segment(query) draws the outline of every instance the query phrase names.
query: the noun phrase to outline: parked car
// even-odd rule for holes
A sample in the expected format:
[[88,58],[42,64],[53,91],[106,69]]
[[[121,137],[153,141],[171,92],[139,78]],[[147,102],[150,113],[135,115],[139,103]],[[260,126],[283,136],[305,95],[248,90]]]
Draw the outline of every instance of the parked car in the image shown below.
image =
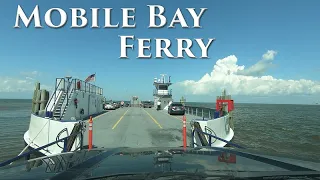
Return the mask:
[[115,110],[115,109],[114,105],[110,103],[106,103],[104,106],[104,109],[107,110]]
[[145,101],[142,103],[143,105],[142,104],[143,108],[152,108],[153,105],[152,104],[150,101]]
[[183,104],[179,103],[172,103],[168,108],[168,114],[173,115],[173,114],[178,115],[184,115],[185,113],[185,108]]
[[115,108],[116,109],[120,108],[120,104],[115,102],[114,101],[113,105]]

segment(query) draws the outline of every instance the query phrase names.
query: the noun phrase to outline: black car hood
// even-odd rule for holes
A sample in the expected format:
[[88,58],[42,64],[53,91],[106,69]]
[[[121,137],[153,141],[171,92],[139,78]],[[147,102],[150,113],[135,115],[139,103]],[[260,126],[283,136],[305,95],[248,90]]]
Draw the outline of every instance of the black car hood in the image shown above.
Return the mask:
[[320,163],[302,161],[289,159],[263,156],[253,154],[243,150],[241,151],[228,148],[224,148],[208,149],[204,148],[200,149],[188,149],[185,151],[181,148],[114,148],[112,149],[104,149],[84,150],[71,153],[65,153],[50,157],[44,157],[28,161],[23,163],[10,165],[0,169],[0,177],[4,179],[84,179],[94,177],[106,176],[113,174],[138,173],[175,172],[221,172],[226,171],[230,172],[257,171],[264,171],[268,172],[281,171],[319,171],[320,167]]

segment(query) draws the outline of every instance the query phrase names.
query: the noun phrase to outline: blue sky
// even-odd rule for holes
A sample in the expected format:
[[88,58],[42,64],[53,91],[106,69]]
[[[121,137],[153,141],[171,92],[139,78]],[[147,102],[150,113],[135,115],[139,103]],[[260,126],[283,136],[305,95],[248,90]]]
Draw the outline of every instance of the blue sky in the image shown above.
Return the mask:
[[[152,99],[153,78],[162,73],[171,74],[173,82],[177,82],[181,86],[174,86],[173,92],[178,100],[184,94],[190,101],[208,101],[208,96],[214,98],[221,88],[231,86],[236,90],[234,82],[228,82],[229,86],[223,81],[213,80],[214,73],[205,83],[199,80],[204,76],[211,73],[218,60],[233,55],[237,58],[236,64],[248,68],[264,60],[262,56],[268,52],[275,52],[271,58],[264,59],[273,63],[267,63],[268,67],[263,68],[263,74],[255,75],[246,73],[245,76],[261,77],[261,75],[268,75],[278,80],[282,79],[291,85],[287,80],[297,80],[292,90],[271,94],[277,90],[267,90],[251,93],[242,86],[243,91],[234,93],[239,102],[313,103],[315,98],[320,99],[319,75],[320,71],[320,33],[319,12],[320,1],[256,1],[251,0],[241,1],[145,1],[64,1],[60,0],[48,2],[41,1],[23,1],[5,0],[0,2],[0,79],[2,84],[0,88],[0,98],[31,98],[33,83],[37,80],[47,86],[53,86],[54,78],[69,75],[84,79],[89,75],[96,72],[97,76],[96,84],[104,88],[105,97],[116,99],[127,99],[133,95],[137,95],[144,99]],[[167,38],[172,40],[171,52],[175,55],[177,51],[175,38],[216,38],[209,50],[209,59],[136,59],[138,50],[128,50],[129,59],[119,59],[120,53],[120,39],[117,35],[133,35],[137,38]],[[89,8],[113,8],[112,22],[122,22],[122,15],[121,8],[136,8],[135,19],[137,28],[92,29],[88,27],[80,29],[71,29],[71,14],[69,8],[76,7],[86,9],[88,17],[92,16]],[[194,23],[186,8],[193,7],[199,12],[199,8],[208,8],[201,20],[201,29],[184,29],[179,26],[173,30],[166,27],[157,29],[148,29],[149,19],[149,9],[147,5],[161,5],[165,7],[167,20],[170,22],[176,10],[180,8],[189,26]],[[41,29],[33,28],[34,23],[28,28],[14,29],[17,8],[19,4],[29,16],[35,6],[39,4],[42,23],[45,28]],[[64,28],[54,29],[46,27],[44,20],[44,14],[49,8],[58,7],[64,9],[68,14],[68,21]],[[17,82],[26,78],[29,77],[27,83],[22,85],[24,89],[18,91]],[[204,86],[205,91],[190,91],[199,83]],[[200,53],[199,48],[195,44],[192,50],[197,57]],[[248,88],[258,89],[263,87],[245,80],[251,84]],[[105,18],[100,15],[99,22],[102,26]],[[192,85],[186,86],[186,80],[194,81]],[[300,79],[309,80],[313,83],[302,83]],[[58,17],[56,13],[52,22],[58,22]],[[155,45],[154,41],[150,44],[153,53]],[[266,89],[279,85],[280,80]]]

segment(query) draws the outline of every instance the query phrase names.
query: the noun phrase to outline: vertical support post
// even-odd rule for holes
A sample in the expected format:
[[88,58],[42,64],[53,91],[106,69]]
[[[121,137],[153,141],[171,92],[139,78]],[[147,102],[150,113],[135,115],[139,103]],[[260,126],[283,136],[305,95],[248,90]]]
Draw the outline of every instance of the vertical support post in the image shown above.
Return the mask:
[[68,139],[67,137],[64,141],[64,145],[63,152],[67,152],[67,145]]
[[196,115],[194,116],[198,116],[198,108],[196,108]]
[[88,146],[88,149],[91,150],[92,148],[92,135],[93,125],[92,116],[90,116],[89,123],[89,129],[88,134],[89,132],[89,137],[88,144],[89,142]]
[[194,130],[191,129],[191,145],[192,143],[191,147],[194,148],[195,143],[194,142]]
[[185,151],[186,149],[187,143],[187,139],[186,135],[187,137],[186,128],[186,117],[184,114],[183,119],[183,147]]
[[81,132],[80,135],[81,139],[80,140],[80,150],[84,149],[83,148],[83,132]]
[[[66,97],[67,101],[66,105],[68,105],[68,97],[69,85],[70,83],[68,78],[68,82],[66,92]],[[61,105],[61,107],[62,107],[62,106]]]
[[202,109],[202,116],[204,120],[203,108]]

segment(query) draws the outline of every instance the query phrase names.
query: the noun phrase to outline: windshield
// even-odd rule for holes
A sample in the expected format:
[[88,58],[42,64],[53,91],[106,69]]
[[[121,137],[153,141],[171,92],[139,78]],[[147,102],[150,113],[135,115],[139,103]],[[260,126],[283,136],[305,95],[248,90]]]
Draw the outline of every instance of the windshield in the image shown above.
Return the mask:
[[[163,1],[156,3],[145,0],[133,1],[68,1],[56,0],[54,4],[47,1],[32,2],[0,1],[0,128],[0,169],[1,173],[10,179],[28,179],[25,175],[29,173],[40,178],[37,167],[52,171],[56,176],[69,168],[75,179],[79,176],[83,177],[91,173],[90,178],[95,175],[134,174],[137,179],[158,178],[160,172],[181,172],[186,169],[196,174],[201,170],[208,175],[215,171],[250,172],[254,171],[271,172],[297,171],[301,174],[312,171],[318,171],[320,160],[320,60],[320,23],[320,1],[272,1],[267,3],[251,0],[246,2],[206,1]],[[171,169],[162,163],[155,163],[157,151],[166,152],[175,148],[185,150],[179,155],[170,153],[160,159],[172,158]],[[9,169],[22,164],[29,167],[20,167],[16,173]],[[137,152],[132,155],[115,155],[120,152],[129,154],[133,150]],[[193,174],[175,174],[183,179]],[[155,147],[150,155],[140,155]],[[85,154],[96,150],[100,152],[91,156]],[[73,155],[65,157],[59,157],[64,153]],[[18,177],[9,178],[9,173]],[[144,173],[155,173],[151,177]]]

